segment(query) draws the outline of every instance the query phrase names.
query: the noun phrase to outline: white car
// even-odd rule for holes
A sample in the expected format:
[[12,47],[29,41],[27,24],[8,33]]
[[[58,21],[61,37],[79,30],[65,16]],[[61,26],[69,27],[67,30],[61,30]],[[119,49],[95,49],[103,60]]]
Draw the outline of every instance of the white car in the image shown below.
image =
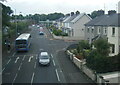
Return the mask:
[[46,52],[41,52],[39,55],[39,64],[42,65],[49,65],[50,63],[50,57],[48,53]]

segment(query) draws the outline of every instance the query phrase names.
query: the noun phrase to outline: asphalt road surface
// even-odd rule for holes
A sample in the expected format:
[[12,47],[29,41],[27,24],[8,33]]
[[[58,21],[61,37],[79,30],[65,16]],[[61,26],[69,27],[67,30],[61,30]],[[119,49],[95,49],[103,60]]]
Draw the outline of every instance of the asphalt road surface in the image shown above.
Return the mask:
[[[4,64],[2,66],[2,82],[5,83],[9,83],[12,85],[16,84],[17,83],[31,84],[31,85],[35,83],[93,83],[93,81],[91,80],[76,67],[66,56],[66,55],[64,52],[68,46],[77,42],[73,41],[55,40],[50,33],[47,28],[43,27],[45,28],[43,29],[45,34],[43,35],[39,35],[39,32],[37,27],[32,27],[31,36],[31,43],[30,50],[27,52],[19,52],[19,53],[14,50],[9,56],[5,56],[8,57],[10,57],[6,59]],[[47,51],[49,54],[51,58],[50,66],[40,66],[38,62],[38,52],[39,54],[41,50]]]

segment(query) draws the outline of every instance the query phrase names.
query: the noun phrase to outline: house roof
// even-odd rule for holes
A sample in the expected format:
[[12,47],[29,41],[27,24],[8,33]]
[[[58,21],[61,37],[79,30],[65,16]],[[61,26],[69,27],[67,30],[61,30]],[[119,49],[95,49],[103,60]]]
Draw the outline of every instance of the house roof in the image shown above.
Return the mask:
[[65,22],[72,16],[68,16],[62,21]]
[[[73,22],[73,23],[78,21],[79,19],[85,15],[87,14],[84,13],[79,14],[77,17],[76,15],[76,19],[75,17],[71,22]],[[88,15],[87,16],[92,20]]]
[[120,20],[120,14],[118,14],[106,15],[108,14],[97,17],[94,19],[85,24],[85,26],[120,26],[120,22],[117,21]]
[[77,15],[75,14],[72,16],[67,20],[65,21],[68,23],[72,21],[76,16],[77,18]]

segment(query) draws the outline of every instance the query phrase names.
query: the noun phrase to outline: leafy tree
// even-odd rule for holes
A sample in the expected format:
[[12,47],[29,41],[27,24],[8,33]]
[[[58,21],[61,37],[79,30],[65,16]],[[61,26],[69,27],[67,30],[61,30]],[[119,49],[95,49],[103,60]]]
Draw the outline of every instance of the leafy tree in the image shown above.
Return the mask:
[[91,14],[91,18],[93,18],[97,17],[97,11],[93,11]]
[[94,47],[95,46],[98,53],[102,55],[108,56],[108,55],[110,51],[110,45],[106,39],[104,39],[100,38],[100,39],[95,41],[94,43]]
[[83,52],[84,49],[90,49],[90,46],[88,42],[84,40],[81,40],[78,45],[78,49],[77,47],[78,53]]
[[93,44],[94,45],[96,49],[92,49],[92,50],[88,56],[86,56],[86,58],[87,66],[93,69],[94,70],[95,70],[100,73],[102,72],[106,72],[109,71],[110,66],[108,58],[109,50],[109,46],[110,46],[108,42],[106,41],[108,40],[105,40],[101,38],[101,39],[95,41]]
[[90,18],[95,18],[96,17],[104,14],[104,10],[99,10],[97,11],[93,11],[90,16],[92,17]]
[[47,15],[47,19],[51,20],[55,20],[60,18],[64,16],[64,14],[60,13],[52,13]]
[[10,21],[9,23],[11,17],[10,16],[13,12],[9,6],[6,6],[2,4],[2,9],[3,7],[2,12],[2,17],[4,17],[2,20],[2,25],[3,27],[8,26],[10,25]]

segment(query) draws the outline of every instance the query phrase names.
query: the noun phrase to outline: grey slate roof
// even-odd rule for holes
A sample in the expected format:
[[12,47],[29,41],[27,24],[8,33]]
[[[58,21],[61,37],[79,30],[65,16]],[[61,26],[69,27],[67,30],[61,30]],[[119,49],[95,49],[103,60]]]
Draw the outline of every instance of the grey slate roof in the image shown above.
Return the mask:
[[120,18],[120,14],[106,15],[108,14],[97,17],[94,19],[85,24],[85,26],[120,26],[120,20],[119,22]]
[[82,13],[80,14],[74,18],[71,22],[74,23],[78,21],[79,19],[85,15],[88,16],[92,21],[91,17],[89,17],[86,13]]
[[72,16],[68,16],[62,21],[65,22]]
[[72,20],[71,21],[71,22],[75,22],[79,19],[85,14],[83,13],[81,14],[80,14],[77,16]]
[[77,15],[75,14],[72,16],[67,20],[66,19],[66,23],[68,23],[72,21]]

